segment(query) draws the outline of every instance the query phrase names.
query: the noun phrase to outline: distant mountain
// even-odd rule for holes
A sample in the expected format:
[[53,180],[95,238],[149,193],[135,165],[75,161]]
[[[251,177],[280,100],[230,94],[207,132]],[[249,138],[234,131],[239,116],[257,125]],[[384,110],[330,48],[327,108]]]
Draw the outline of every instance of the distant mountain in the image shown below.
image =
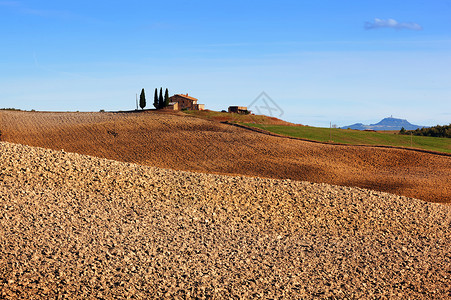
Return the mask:
[[418,128],[422,128],[426,126],[415,125],[408,122],[407,120],[394,118],[392,117],[388,117],[375,124],[365,125],[361,123],[357,123],[352,125],[340,127],[344,129],[367,130],[374,130],[378,131],[387,130],[401,130],[402,127],[407,130],[414,130]]

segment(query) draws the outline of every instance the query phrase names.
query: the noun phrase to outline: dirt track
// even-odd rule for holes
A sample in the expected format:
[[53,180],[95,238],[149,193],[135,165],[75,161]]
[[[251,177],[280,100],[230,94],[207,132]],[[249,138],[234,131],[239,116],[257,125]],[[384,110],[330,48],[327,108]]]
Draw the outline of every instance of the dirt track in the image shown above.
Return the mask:
[[331,298],[450,299],[451,293],[451,207],[367,190],[294,181],[225,176],[168,170],[7,143],[0,143],[0,298],[13,299],[65,298],[69,299],[154,298],[295,298]]
[[320,183],[327,183],[345,186],[354,186],[392,193],[435,202],[451,202],[451,158],[428,154],[395,149],[380,149],[317,144],[269,136],[222,124],[183,115],[174,115],[154,113],[135,113],[123,114],[101,113],[44,113],[0,111],[0,126],[5,141],[85,154],[122,161],[173,169],[224,174],[237,174],[273,178],[301,180]]

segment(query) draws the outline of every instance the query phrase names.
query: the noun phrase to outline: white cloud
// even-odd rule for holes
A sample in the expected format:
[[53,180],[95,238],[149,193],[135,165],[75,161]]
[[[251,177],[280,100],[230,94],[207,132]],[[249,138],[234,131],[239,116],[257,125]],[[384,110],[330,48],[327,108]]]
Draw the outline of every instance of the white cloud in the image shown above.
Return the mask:
[[413,30],[418,31],[423,29],[421,25],[417,24],[418,23],[408,22],[400,23],[393,19],[389,19],[385,20],[383,19],[375,18],[373,22],[365,22],[365,29],[369,30],[371,29],[388,28],[399,29],[397,30],[404,29]]

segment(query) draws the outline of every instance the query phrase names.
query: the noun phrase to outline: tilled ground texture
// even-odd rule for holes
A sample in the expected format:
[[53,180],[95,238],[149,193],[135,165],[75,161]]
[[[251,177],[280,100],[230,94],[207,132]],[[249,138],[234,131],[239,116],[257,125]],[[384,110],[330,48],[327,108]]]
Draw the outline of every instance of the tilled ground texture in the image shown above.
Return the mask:
[[451,156],[443,156],[398,149],[330,145],[320,144],[272,136],[185,115],[181,113],[173,114],[154,112],[132,113],[79,113],[0,111],[0,126],[2,141],[65,151],[160,168],[229,175],[241,175],[322,183],[344,186],[354,186],[434,202],[451,203]]
[[375,298],[450,299],[451,293],[451,207],[369,190],[295,181],[201,174],[169,170],[8,143],[0,143],[0,299],[78,298],[236,298]]

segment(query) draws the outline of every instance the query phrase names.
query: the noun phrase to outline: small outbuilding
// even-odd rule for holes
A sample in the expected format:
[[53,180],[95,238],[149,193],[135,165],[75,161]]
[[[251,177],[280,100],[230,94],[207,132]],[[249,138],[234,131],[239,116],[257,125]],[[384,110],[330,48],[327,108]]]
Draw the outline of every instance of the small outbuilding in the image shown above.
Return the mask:
[[170,102],[167,107],[163,108],[166,110],[170,110],[177,111],[179,110],[179,106],[177,102]]
[[229,106],[228,108],[228,112],[230,113],[247,114],[249,113],[249,110],[248,112],[247,107],[237,106]]

